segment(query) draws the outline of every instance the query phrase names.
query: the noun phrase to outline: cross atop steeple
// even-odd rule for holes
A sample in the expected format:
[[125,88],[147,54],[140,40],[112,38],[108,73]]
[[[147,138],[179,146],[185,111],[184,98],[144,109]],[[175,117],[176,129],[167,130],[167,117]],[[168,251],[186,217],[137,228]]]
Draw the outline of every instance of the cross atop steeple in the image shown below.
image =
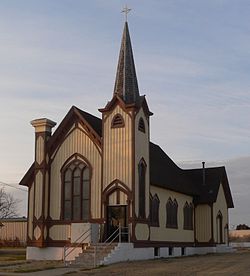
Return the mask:
[[128,13],[132,10],[126,6],[128,5],[125,5],[125,6],[121,12],[125,14],[125,22],[127,22],[127,17]]

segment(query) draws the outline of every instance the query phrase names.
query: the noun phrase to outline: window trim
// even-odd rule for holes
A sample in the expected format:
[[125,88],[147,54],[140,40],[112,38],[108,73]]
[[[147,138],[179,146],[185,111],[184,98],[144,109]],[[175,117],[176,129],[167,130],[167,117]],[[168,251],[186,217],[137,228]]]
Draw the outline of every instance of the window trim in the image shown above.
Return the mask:
[[169,228],[178,229],[178,203],[176,199],[172,200],[170,196],[166,204],[166,228]]
[[[61,220],[64,220],[68,222],[88,222],[91,218],[91,213],[90,209],[91,203],[91,185],[92,169],[90,165],[85,158],[77,154],[75,154],[68,159],[67,160],[62,167],[61,172],[61,214],[60,216]],[[81,171],[80,176],[80,219],[73,219],[73,196],[74,198],[73,191],[73,176],[74,172],[81,164],[83,165],[82,169],[80,168]],[[71,205],[71,212],[70,219],[65,219],[65,175],[70,166],[75,163],[77,165],[71,171],[71,199],[70,197]],[[89,189],[88,198],[88,216],[87,218],[83,218],[83,185],[83,174],[86,167],[89,171],[88,180]],[[80,159],[76,157],[80,157],[82,159]]]
[[[138,164],[138,218],[141,219],[146,219],[146,179],[147,169],[147,165],[144,159],[142,158]],[[143,166],[144,168],[144,184],[142,188],[142,185],[140,177],[140,167]],[[143,202],[142,204],[141,189],[143,188],[144,198],[143,197]]]
[[[150,226],[154,227],[158,227],[160,226],[159,223],[159,213],[160,201],[158,195],[155,193],[153,197],[150,193]],[[158,204],[154,207],[154,202]],[[153,209],[156,208],[156,211]],[[156,214],[153,213],[157,212],[156,213]]]
[[186,200],[184,207],[183,208],[183,229],[186,230],[194,230],[193,219],[193,214],[194,210],[193,205],[192,203],[188,203]]

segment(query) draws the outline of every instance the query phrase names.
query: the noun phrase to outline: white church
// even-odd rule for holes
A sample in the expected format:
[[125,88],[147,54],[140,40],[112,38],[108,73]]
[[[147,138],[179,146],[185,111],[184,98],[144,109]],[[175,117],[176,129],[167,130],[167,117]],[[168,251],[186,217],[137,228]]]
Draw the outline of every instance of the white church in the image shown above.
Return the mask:
[[100,119],[74,106],[69,111],[53,133],[52,129],[57,123],[45,118],[35,119],[31,123],[35,130],[35,151],[34,162],[19,183],[28,187],[28,210],[27,259],[74,260],[82,263],[87,262],[85,257],[94,247],[97,253],[95,263],[110,263],[120,261],[186,255],[213,252],[218,252],[218,248],[226,247],[228,242],[228,209],[234,207],[225,167],[204,167],[185,170],[178,167],[158,145],[150,141],[150,118],[153,114],[150,109],[145,96],[140,96],[128,26],[125,21],[113,94],[104,107],[99,109]]

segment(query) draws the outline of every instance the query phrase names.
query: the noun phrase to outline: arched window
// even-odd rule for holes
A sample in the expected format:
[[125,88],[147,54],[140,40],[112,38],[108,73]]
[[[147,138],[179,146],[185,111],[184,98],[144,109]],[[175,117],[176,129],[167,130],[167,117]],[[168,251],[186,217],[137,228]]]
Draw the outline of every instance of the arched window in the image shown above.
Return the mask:
[[193,230],[193,204],[191,203],[189,204],[186,202],[183,208],[184,220],[184,224],[183,228],[186,230]]
[[124,127],[125,125],[123,117],[122,118],[121,114],[117,114],[113,117],[111,125],[111,128],[117,128]]
[[150,194],[150,225],[152,226],[159,227],[159,209],[160,201],[156,193],[153,197]]
[[142,117],[139,119],[138,130],[145,133],[145,124],[143,119]]
[[139,218],[145,218],[145,188],[146,182],[145,184],[146,178],[146,165],[144,161],[145,160],[141,160],[138,166],[139,184]]
[[79,220],[88,221],[89,217],[89,196],[90,180],[89,169],[87,165],[79,160],[75,160],[75,161],[69,164],[63,171],[63,181],[62,185],[63,195],[63,219],[68,220],[78,221]]
[[217,243],[223,243],[223,217],[221,211],[219,211],[216,217],[216,221],[217,235]]
[[167,216],[166,227],[169,228],[178,228],[178,204],[175,198],[174,201],[170,198],[169,198],[166,205],[166,210]]

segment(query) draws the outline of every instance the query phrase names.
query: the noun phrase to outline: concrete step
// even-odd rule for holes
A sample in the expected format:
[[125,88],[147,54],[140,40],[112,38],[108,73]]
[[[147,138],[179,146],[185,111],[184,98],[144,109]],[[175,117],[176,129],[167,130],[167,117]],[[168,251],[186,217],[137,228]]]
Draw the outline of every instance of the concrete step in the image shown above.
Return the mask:
[[108,256],[115,248],[118,244],[116,243],[110,244],[108,245],[100,243],[99,244],[89,245],[84,248],[82,253],[79,254],[70,264],[70,266],[75,267],[93,268],[94,266],[94,257],[95,259],[95,265],[99,265],[103,262],[104,258]]

